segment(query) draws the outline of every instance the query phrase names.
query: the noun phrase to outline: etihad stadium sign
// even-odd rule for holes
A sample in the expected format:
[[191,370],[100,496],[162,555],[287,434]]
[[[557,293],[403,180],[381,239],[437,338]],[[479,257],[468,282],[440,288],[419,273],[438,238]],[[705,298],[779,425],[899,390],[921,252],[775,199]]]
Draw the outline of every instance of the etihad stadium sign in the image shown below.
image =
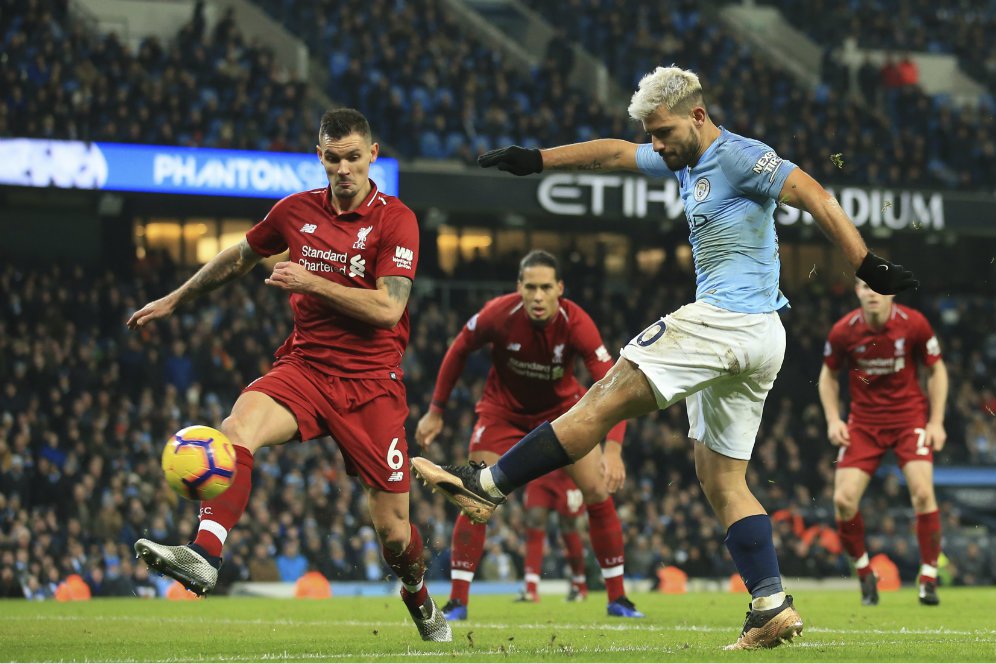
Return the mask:
[[[679,194],[677,180],[670,178],[658,180],[632,175],[572,174],[549,174],[539,182],[536,191],[536,200],[545,212],[560,216],[647,218],[663,218],[675,220],[683,216],[683,202]],[[858,227],[885,228],[896,230],[907,228],[940,230],[945,228],[945,207],[943,194],[937,192],[929,193],[848,187],[838,188],[828,187],[828,191],[838,199],[842,208]],[[815,224],[811,215],[783,204],[776,212],[775,219],[780,225]]]
[[[279,199],[292,193],[328,186],[328,181],[324,168],[315,154],[288,153],[165,146],[28,139],[0,139],[0,185],[52,188]],[[380,158],[371,166],[370,175],[384,193],[398,195],[398,162],[389,158]]]

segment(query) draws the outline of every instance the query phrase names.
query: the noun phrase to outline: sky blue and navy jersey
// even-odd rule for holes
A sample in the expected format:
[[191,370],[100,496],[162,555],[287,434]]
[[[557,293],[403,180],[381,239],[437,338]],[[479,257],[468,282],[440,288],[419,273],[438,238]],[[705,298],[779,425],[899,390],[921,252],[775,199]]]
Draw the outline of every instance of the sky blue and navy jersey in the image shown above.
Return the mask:
[[696,299],[730,311],[745,313],[763,313],[778,310],[788,303],[779,289],[780,260],[773,216],[782,187],[795,164],[780,158],[773,149],[761,142],[732,133],[720,127],[721,134],[707,149],[696,166],[672,172],[650,144],[639,145],[636,156],[639,169],[648,175],[661,177],[672,173],[677,178],[688,224],[696,274]]

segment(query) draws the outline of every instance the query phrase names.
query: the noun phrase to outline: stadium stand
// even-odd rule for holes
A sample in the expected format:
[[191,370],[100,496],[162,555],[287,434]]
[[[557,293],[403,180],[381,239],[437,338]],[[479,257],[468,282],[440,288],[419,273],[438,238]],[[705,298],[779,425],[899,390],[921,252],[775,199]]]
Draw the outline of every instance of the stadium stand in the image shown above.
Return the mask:
[[[968,189],[991,188],[996,179],[996,125],[991,114],[936,105],[914,85],[900,85],[887,96],[884,108],[870,114],[843,90],[824,85],[812,92],[795,83],[788,74],[755,54],[744,40],[727,30],[698,3],[654,4],[627,3],[622,0],[572,0],[565,6],[540,0],[531,0],[527,3],[553,24],[565,27],[568,37],[602,59],[624,89],[633,89],[641,76],[660,64],[677,63],[701,74],[712,114],[731,131],[762,137],[784,157],[790,159],[821,180],[882,186],[942,186]],[[842,168],[830,161],[831,154],[842,154]]]
[[308,88],[303,82],[285,77],[273,66],[272,55],[265,46],[247,43],[228,14],[208,32],[200,4],[191,21],[177,34],[163,40],[147,38],[135,53],[113,33],[101,37],[91,32],[70,14],[67,0],[1,0],[0,5],[0,48],[7,59],[1,75],[4,103],[0,112],[0,136],[9,136],[252,149],[276,151],[310,151],[314,144],[313,114],[300,112],[309,105]]
[[842,4],[818,0],[810,1],[788,0],[763,0],[764,4],[772,5],[780,9],[785,17],[817,41],[824,44],[840,44],[845,38],[854,37],[860,48],[904,52],[949,53],[958,56],[961,68],[996,94],[996,46],[990,36],[996,31],[996,5],[992,2],[969,2],[934,3],[927,0],[877,0],[873,2],[852,1]]
[[[3,48],[15,65],[4,69],[5,113],[0,114],[0,135],[280,150],[311,150],[313,139],[307,86],[278,73],[265,46],[246,43],[229,14],[209,31],[200,12],[171,40],[146,39],[135,54],[114,35],[96,37],[71,17],[63,0],[5,0],[0,20]],[[692,4],[684,3],[672,11],[605,0],[573,0],[570,11],[555,10],[552,3],[533,1],[533,7],[564,28],[566,35],[600,57],[626,90],[658,64],[676,62],[703,74],[715,114],[730,130],[759,136],[820,179],[877,186],[942,186],[969,189],[991,187],[996,180],[996,129],[992,115],[949,107],[908,85],[889,90],[881,110],[870,115],[855,101],[824,86],[813,93],[802,88]],[[639,139],[641,133],[620,108],[605,109],[566,83],[562,47],[548,49],[548,57],[527,76],[508,65],[502,55],[459,27],[434,1],[397,7],[386,0],[319,3],[305,6],[285,0],[259,0],[263,7],[327,60],[333,100],[364,109],[379,137],[403,158],[456,159],[470,164],[481,152],[501,144],[552,145],[605,136]],[[622,38],[632,24],[641,26],[632,39]],[[842,154],[839,167],[828,157]]]
[[[164,593],[132,559],[131,543],[147,529],[158,540],[183,541],[196,527],[196,504],[179,501],[161,478],[158,459],[167,436],[191,422],[219,423],[245,383],[268,367],[272,351],[290,329],[284,297],[263,285],[260,272],[209,296],[168,321],[131,335],[122,323],[135,307],[169,288],[183,277],[161,256],[130,279],[78,267],[28,265],[11,258],[1,262],[0,289],[12,295],[0,312],[0,541],[0,596],[51,597],[70,573],[83,576],[95,596]],[[248,515],[230,537],[221,581],[277,580],[291,568],[317,570],[331,580],[383,580],[387,574],[362,504],[360,486],[348,478],[333,442],[328,439],[266,451],[258,455]],[[800,293],[786,321],[790,343],[785,368],[770,398],[749,479],[773,514],[785,574],[821,577],[848,575],[847,561],[821,526],[832,526],[832,451],[827,442],[813,382],[818,371],[824,335],[833,319],[854,304],[850,292]],[[706,505],[695,480],[683,409],[675,408],[631,424],[624,449],[629,478],[617,501],[627,537],[628,572],[633,578],[656,579],[659,567],[673,564],[693,578],[729,577],[733,569],[721,542],[721,528]],[[947,422],[951,441],[940,464],[996,463],[996,439],[985,417],[996,405],[989,378],[996,367],[996,335],[988,325],[994,314],[991,298],[924,293],[916,304],[937,324],[954,386]],[[415,299],[411,342],[404,365],[410,400],[409,436],[426,403],[445,345],[488,293],[497,294],[502,285],[491,282],[473,293],[454,293],[446,310],[435,292]],[[668,310],[691,296],[685,285],[659,287],[660,280],[648,276],[625,295],[610,295],[585,269],[568,271],[569,295],[591,311],[609,346],[617,348],[646,323],[647,312]],[[871,553],[887,552],[907,581],[917,572],[916,550],[902,486],[891,475],[876,483],[867,499]],[[986,583],[996,564],[986,533],[964,518],[954,503],[944,501],[945,550],[956,562],[946,570],[953,583]],[[481,352],[473,357],[450,403],[446,429],[430,455],[439,459],[463,459],[474,419],[472,410],[490,363]],[[499,512],[481,576],[522,578],[524,516],[518,501]],[[426,537],[432,578],[447,578],[452,517],[448,504],[415,494],[413,518]],[[564,568],[559,554],[548,559],[546,572],[556,578]]]

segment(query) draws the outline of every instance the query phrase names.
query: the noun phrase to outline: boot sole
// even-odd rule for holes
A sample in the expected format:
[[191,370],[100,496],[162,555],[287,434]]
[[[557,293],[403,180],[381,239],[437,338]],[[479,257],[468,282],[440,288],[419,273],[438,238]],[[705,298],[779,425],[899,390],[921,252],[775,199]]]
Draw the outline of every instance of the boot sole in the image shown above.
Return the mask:
[[410,460],[412,470],[425,486],[430,487],[433,493],[438,493],[458,507],[472,522],[482,524],[487,522],[493,514],[498,505],[466,489],[459,478],[422,457],[416,457]]

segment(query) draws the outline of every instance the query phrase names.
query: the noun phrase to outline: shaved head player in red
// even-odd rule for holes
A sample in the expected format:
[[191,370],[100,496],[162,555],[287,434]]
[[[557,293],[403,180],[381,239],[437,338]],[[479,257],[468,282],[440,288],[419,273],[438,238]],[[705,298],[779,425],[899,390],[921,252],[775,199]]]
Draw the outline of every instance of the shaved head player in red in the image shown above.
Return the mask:
[[[586,391],[573,375],[574,359],[580,355],[595,380],[602,378],[614,364],[592,319],[580,306],[563,297],[564,287],[556,258],[548,252],[534,249],[521,260],[516,292],[492,299],[467,322],[447,352],[441,365],[429,411],[419,421],[415,436],[420,446],[427,447],[443,428],[442,412],[471,351],[490,344],[492,361],[483,395],[476,407],[478,418],[470,443],[470,462],[490,465],[534,427],[559,416],[577,402]],[[620,448],[626,424],[622,421],[606,434],[606,452],[597,447],[564,469],[581,491],[589,518],[591,542],[606,584],[609,616],[643,618],[626,596],[623,587],[624,551],[621,525],[608,489],[616,490],[624,477]],[[486,526],[461,513],[454,527],[451,566],[452,586],[450,602],[443,608],[449,620],[466,620],[469,588],[484,549]],[[530,499],[538,507],[542,491]]]
[[233,485],[216,499],[202,502],[197,538],[188,546],[167,546],[142,538],[135,543],[136,552],[151,566],[203,595],[215,587],[224,541],[245,510],[250,492],[254,452],[263,447],[330,435],[337,441],[349,474],[359,478],[365,490],[371,519],[382,545],[384,559],[403,583],[401,595],[424,641],[451,641],[451,629],[424,587],[423,542],[409,519],[409,473],[404,425],[408,410],[400,363],[409,338],[408,300],[417,265],[419,236],[416,215],[398,199],[382,193],[368,175],[379,150],[365,116],[350,108],[325,112],[319,128],[317,154],[327,173],[329,187],[293,194],[278,202],[239,244],[221,252],[178,289],[134,313],[127,324],[134,329],[170,315],[179,306],[246,273],[263,258],[289,250],[289,260],[277,263],[265,283],[288,293],[295,329],[276,353],[277,360],[270,371],[247,386],[220,427],[236,448],[238,468]]
[[[878,604],[876,579],[865,548],[865,529],[858,503],[888,448],[893,450],[909,486],[921,556],[918,599],[925,605],[938,605],[937,568],[941,538],[940,520],[933,484],[933,453],[941,451],[945,443],[944,414],[949,382],[937,338],[925,317],[919,311],[893,303],[894,296],[878,294],[859,278],[855,288],[861,306],[847,314],[833,326],[827,340],[818,391],[827,418],[829,442],[840,448],[835,476],[834,500],[838,531],[844,547],[854,562],[860,579],[863,605]],[[847,423],[840,418],[838,371],[847,365],[851,405]],[[917,364],[927,367],[927,397],[921,391],[917,378]]]

